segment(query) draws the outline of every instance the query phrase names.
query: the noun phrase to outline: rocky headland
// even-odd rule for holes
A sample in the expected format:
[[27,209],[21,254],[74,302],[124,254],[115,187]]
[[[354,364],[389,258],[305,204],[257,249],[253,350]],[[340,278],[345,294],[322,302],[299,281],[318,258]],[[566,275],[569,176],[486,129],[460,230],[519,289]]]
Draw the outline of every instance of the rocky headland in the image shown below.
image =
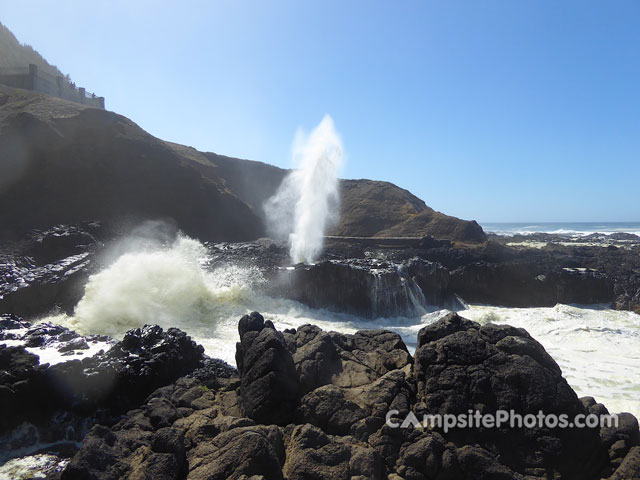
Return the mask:
[[[265,235],[263,203],[275,193],[288,171],[259,162],[231,158],[164,141],[152,136],[126,117],[107,111],[32,92],[0,86],[0,198],[4,213],[0,218],[0,239],[15,239],[34,229],[47,229],[58,224],[71,224],[87,221],[99,221],[112,230],[122,232],[143,220],[160,219],[171,223],[189,235],[205,241],[250,241]],[[390,183],[367,180],[344,180],[340,186],[342,200],[339,224],[334,226],[334,234],[352,236],[419,236],[430,234],[461,241],[476,242],[486,239],[478,223],[461,220],[435,211],[409,192]]]

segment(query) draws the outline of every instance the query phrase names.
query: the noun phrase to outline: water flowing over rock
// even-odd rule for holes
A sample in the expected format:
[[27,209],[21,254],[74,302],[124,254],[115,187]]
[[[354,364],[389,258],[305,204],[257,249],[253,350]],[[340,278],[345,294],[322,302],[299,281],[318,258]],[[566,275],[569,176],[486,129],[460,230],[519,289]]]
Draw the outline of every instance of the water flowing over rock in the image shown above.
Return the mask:
[[410,316],[419,316],[435,306],[446,306],[452,309],[463,308],[459,300],[449,290],[449,272],[442,265],[415,257],[399,263],[369,258],[324,261],[314,265],[301,265],[279,270],[277,275],[273,277],[272,292],[301,302],[314,308],[325,308],[369,318]]
[[387,316],[401,316],[418,315],[424,312],[427,302],[421,289],[412,278],[405,266],[380,262],[354,261],[326,261],[310,266],[298,265],[294,269],[280,270],[277,287],[283,295],[302,302],[314,308],[327,308],[372,318]]

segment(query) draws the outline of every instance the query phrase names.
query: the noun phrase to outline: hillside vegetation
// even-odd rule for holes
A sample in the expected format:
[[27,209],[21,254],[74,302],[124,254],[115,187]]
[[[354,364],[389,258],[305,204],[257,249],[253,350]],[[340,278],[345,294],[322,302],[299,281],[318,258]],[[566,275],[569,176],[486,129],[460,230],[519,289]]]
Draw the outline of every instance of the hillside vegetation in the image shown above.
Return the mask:
[[0,67],[28,67],[29,64],[34,64],[38,66],[39,71],[54,76],[65,76],[57,67],[50,64],[34,48],[29,45],[20,43],[12,32],[4,25],[0,22]]
[[[129,119],[114,113],[23,90],[0,87],[0,212],[0,231],[17,234],[32,228],[45,228],[58,223],[70,223],[85,220],[99,220],[115,224],[150,219],[169,219],[188,234],[206,240],[230,241],[251,240],[265,235],[263,204],[273,194],[288,171],[267,164],[201,152],[186,146],[165,142],[150,135]],[[436,212],[411,193],[390,183],[370,180],[342,180],[340,186],[342,200],[339,223],[328,233],[341,236],[414,237],[428,234],[438,238],[467,242],[481,242],[486,239],[480,225]]]

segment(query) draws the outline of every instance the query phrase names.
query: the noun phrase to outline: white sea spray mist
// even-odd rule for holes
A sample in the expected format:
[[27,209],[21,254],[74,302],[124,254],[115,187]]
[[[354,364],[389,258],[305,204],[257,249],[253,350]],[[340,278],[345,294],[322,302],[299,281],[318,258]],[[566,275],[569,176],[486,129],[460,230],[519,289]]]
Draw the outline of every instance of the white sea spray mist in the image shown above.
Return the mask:
[[300,130],[296,135],[292,150],[292,159],[296,168],[285,177],[277,191],[264,205],[268,230],[271,236],[277,239],[288,240],[290,247],[290,255],[293,263],[313,263],[322,249],[325,232],[328,226],[336,220],[339,203],[339,184],[338,175],[343,159],[343,151],[342,142],[329,115],[325,115],[321,122],[310,134],[306,135]]

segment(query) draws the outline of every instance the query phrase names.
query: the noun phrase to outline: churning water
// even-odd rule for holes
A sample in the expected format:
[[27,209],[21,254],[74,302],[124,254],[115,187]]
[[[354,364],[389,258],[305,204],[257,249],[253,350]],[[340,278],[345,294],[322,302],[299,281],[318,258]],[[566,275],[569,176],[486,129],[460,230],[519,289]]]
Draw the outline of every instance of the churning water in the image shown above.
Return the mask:
[[[265,281],[259,268],[230,264],[220,267],[211,267],[205,246],[195,240],[181,237],[167,247],[150,247],[122,254],[107,268],[91,277],[73,316],[50,317],[45,320],[65,325],[82,333],[100,333],[119,338],[129,329],[148,324],[181,328],[204,346],[207,354],[234,364],[235,344],[238,340],[237,323],[240,316],[255,310],[260,312],[280,329],[295,328],[307,323],[313,323],[326,330],[352,333],[360,329],[385,328],[400,333],[410,350],[415,349],[417,333],[423,326],[440,318],[447,311],[441,310],[411,317],[367,319],[323,310],[312,309],[294,301],[267,295],[260,289]],[[509,308],[473,306],[459,314],[481,323],[505,323],[525,328],[544,346],[560,365],[566,378],[579,395],[590,395],[606,405],[612,412],[627,411],[640,415],[640,361],[637,357],[637,349],[640,344],[640,316],[631,312],[615,311],[602,307],[590,308],[575,306],[558,305],[551,308]]]

